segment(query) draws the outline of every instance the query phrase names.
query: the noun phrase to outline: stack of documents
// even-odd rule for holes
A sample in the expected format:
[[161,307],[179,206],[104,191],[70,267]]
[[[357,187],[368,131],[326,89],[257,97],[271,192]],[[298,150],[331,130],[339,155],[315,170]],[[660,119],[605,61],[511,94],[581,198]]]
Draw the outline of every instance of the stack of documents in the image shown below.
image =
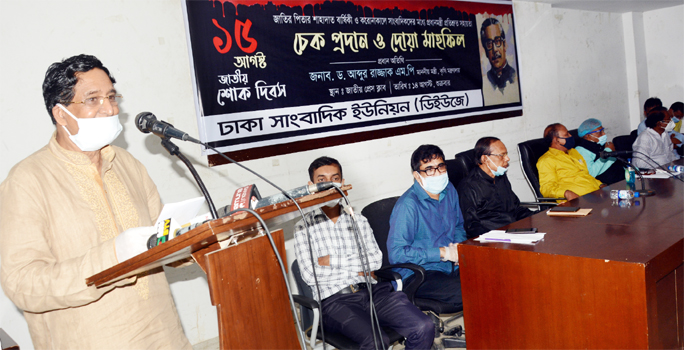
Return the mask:
[[[669,173],[661,169],[656,169],[656,173],[655,174],[647,175],[643,175],[644,178],[649,178],[666,179],[671,177],[673,176]],[[675,176],[683,174],[681,173],[683,172],[678,172],[672,171],[672,172]]]
[[475,238],[475,241],[484,242],[498,242],[509,243],[530,244],[534,244],[543,239],[545,234],[546,233],[523,234],[519,234],[507,233],[503,230],[492,230]]

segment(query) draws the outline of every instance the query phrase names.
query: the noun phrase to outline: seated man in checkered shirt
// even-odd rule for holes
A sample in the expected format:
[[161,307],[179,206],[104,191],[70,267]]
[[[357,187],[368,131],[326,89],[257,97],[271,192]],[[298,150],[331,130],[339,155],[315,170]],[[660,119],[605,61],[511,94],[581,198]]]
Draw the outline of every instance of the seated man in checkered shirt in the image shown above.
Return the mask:
[[[358,213],[354,214],[357,222],[362,249],[359,250],[355,236],[352,216],[344,210],[339,201],[307,214],[304,218],[308,224],[313,253],[309,248],[306,229],[302,220],[295,225],[295,249],[303,280],[311,287],[316,299],[319,291],[322,303],[323,323],[325,332],[341,333],[360,344],[360,349],[374,349],[371,321],[369,314],[370,297],[359,252],[363,252],[364,260],[369,264],[365,271],[374,271],[381,266],[382,256],[366,218]],[[431,349],[434,337],[434,325],[431,319],[411,303],[403,292],[395,292],[390,282],[377,283],[373,278],[368,277],[372,284],[373,303],[381,326],[391,328],[406,338],[406,349]],[[317,182],[330,182],[344,183],[341,166],[337,160],[329,157],[321,157],[312,162],[309,168],[310,184]],[[380,349],[386,349],[390,344],[387,335],[383,332],[382,337],[383,345],[378,345]],[[319,289],[315,286],[311,252],[313,259]]]

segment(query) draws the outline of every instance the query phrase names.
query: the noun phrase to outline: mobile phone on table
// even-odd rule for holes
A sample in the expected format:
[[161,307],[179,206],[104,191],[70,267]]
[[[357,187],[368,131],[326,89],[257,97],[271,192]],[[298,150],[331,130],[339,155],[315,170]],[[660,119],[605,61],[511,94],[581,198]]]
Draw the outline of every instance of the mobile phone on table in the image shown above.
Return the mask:
[[506,232],[507,233],[518,234],[532,234],[537,233],[537,228],[515,228],[511,229],[507,229]]
[[581,208],[579,207],[571,207],[557,206],[550,209],[551,212],[576,212]]

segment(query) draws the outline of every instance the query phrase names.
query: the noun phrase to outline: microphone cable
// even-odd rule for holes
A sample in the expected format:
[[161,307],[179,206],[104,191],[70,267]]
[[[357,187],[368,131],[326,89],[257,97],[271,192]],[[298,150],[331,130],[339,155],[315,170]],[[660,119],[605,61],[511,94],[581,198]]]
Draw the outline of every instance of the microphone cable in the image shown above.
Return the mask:
[[641,159],[645,161],[649,161],[652,165],[655,165],[657,169],[658,168],[669,174],[671,177],[683,182],[684,182],[684,179],[679,178],[679,177],[672,172],[665,168],[661,165],[656,162],[651,157],[644,153],[639,151],[633,151],[633,153],[639,154],[644,156],[647,158],[638,157],[634,157]]
[[[323,324],[323,314],[320,288],[315,269],[315,263],[314,261],[309,226],[304,213],[298,202],[287,192],[261,175],[240,163],[222,153],[212,146],[200,141],[199,144],[207,148],[212,150],[225,159],[234,164],[235,164],[256,176],[281,192],[295,204],[301,214],[304,224],[309,247],[310,257],[315,285],[317,292],[317,302],[319,306],[321,325],[320,325],[322,341],[323,341],[323,350],[326,350],[325,335]],[[300,322],[297,322],[300,333],[300,337],[303,337],[303,332],[300,326]],[[288,293],[290,293],[290,298],[292,298],[291,291],[288,286]],[[301,345],[306,349],[306,341]],[[285,275],[286,282],[287,284],[287,278]],[[292,310],[296,314],[295,309]],[[276,250],[276,255],[279,255]]]
[[371,271],[367,248],[363,240],[360,236],[360,229],[352,207],[348,198],[338,186],[333,185],[336,189],[343,197],[347,204],[343,210],[352,218],[353,231],[354,235],[359,252],[359,256],[367,289],[369,293],[369,315],[371,319],[372,333],[376,350],[378,350],[378,340],[376,337],[376,333],[378,335],[382,349],[386,348],[382,337],[382,333],[379,321],[373,300],[373,295],[372,284],[370,275]]

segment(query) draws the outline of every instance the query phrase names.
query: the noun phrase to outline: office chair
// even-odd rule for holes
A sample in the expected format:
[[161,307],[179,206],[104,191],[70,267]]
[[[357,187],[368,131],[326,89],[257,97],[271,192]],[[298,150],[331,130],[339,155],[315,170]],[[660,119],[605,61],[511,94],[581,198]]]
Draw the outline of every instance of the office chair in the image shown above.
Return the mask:
[[[422,311],[429,311],[436,315],[457,313],[446,322],[463,316],[462,308],[456,308],[452,305],[433,300],[415,297],[415,292],[423,281],[425,272],[424,268],[416,264],[406,263],[391,265],[388,260],[387,241],[390,225],[390,217],[394,206],[399,197],[390,197],[372,203],[363,208],[362,214],[368,221],[373,231],[374,236],[383,255],[382,270],[394,268],[408,268],[414,272],[417,276],[407,285],[403,286],[402,291],[407,294],[408,299]],[[446,348],[465,348],[466,344],[465,339],[451,338],[443,338],[442,345]],[[457,326],[452,329],[454,333],[460,336],[463,332],[461,327]],[[440,334],[445,330],[441,323],[437,330]]]
[[461,181],[462,180],[467,177],[470,172],[473,168],[477,166],[475,162],[474,155],[474,149],[470,149],[460,153],[456,154],[454,159],[445,161],[447,165],[447,169],[449,180],[456,189]]
[[[455,159],[446,161],[447,165],[448,176],[451,183],[458,189],[458,184],[467,177],[471,170],[478,166],[475,159],[474,149],[470,149],[459,153],[455,155]],[[521,202],[520,204],[524,207],[528,208],[539,209],[540,205],[555,205],[555,202],[541,202],[538,201],[534,202]]]
[[615,151],[633,151],[632,146],[635,140],[631,135],[620,135],[622,136],[617,136],[613,138],[612,143],[613,143],[615,147]]
[[[322,324],[318,302],[314,299],[311,287],[303,281],[298,264],[296,259],[291,266],[291,270],[296,283],[299,294],[292,295],[294,300],[299,305],[302,322],[301,328],[307,331],[309,338],[309,344],[312,349],[316,349],[316,339],[323,339],[319,328]],[[334,333],[329,331],[325,331],[325,342],[337,349],[344,350],[348,349],[350,350],[359,348],[359,344],[339,333]],[[390,345],[398,341],[403,341],[404,337],[390,328],[383,327],[383,331],[387,334],[390,340]],[[385,278],[396,278],[401,279],[401,275],[393,271],[388,271],[380,274]]]
[[518,149],[521,167],[528,184],[532,190],[537,202],[546,202],[542,205],[539,206],[541,210],[546,209],[551,206],[557,205],[557,203],[550,202],[565,198],[547,198],[543,197],[540,191],[539,177],[538,170],[536,165],[538,160],[549,148],[549,147],[545,140],[542,138],[525,141],[518,144]]

